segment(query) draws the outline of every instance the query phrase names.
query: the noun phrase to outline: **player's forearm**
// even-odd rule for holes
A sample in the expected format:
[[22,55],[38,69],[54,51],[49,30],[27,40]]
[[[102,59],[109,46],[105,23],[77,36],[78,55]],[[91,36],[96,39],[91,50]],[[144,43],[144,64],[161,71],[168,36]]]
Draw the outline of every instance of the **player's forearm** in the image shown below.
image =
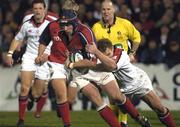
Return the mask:
[[136,42],[133,42],[132,45],[130,52],[130,53],[135,54],[138,48],[140,43]]
[[97,65],[93,62],[87,59],[83,59],[85,60],[81,60],[77,62],[73,63],[73,68],[92,68],[96,66]]
[[105,55],[101,52],[98,50],[97,50],[95,54],[96,54],[96,55],[100,60],[108,69],[108,70],[112,71],[116,69],[117,67],[117,66],[114,60]]
[[21,41],[20,41],[13,39],[13,40],[10,46],[8,53],[12,53],[12,55],[14,51],[15,51],[19,44],[21,44]]
[[40,43],[39,45],[38,52],[38,56],[42,56],[43,55],[46,48],[46,46],[45,45]]

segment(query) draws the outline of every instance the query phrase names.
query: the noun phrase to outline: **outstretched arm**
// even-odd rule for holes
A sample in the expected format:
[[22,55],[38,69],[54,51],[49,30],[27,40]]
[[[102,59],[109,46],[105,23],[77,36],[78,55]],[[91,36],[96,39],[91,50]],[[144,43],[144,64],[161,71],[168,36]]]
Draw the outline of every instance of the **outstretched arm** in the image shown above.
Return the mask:
[[116,62],[112,59],[105,55],[100,51],[98,50],[95,44],[90,45],[89,43],[87,46],[86,44],[86,50],[91,53],[95,54],[105,66],[105,68],[106,68],[110,71],[114,71],[117,67]]

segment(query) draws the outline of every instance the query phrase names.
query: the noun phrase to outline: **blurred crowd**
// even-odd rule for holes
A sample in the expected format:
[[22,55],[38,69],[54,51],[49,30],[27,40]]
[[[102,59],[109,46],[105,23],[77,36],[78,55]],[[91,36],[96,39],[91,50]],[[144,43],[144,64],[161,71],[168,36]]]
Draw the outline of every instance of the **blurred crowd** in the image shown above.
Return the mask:
[[[163,63],[167,64],[167,68],[171,68],[179,63],[180,63],[180,0],[112,0],[115,4],[116,8],[116,15],[130,20],[140,32],[142,37],[142,41],[140,46],[136,55],[137,61],[138,63],[151,64],[156,64]],[[28,12],[31,7],[31,0],[0,0],[0,64],[5,66],[5,57],[11,42],[22,22],[24,15]],[[76,0],[78,3],[80,8],[78,14],[78,15],[82,22],[92,27],[94,23],[101,19],[101,0]],[[59,14],[62,3],[62,0],[49,0],[49,11]],[[22,55],[23,50],[20,46],[18,49],[19,53],[15,54],[15,58],[18,62],[18,57]]]

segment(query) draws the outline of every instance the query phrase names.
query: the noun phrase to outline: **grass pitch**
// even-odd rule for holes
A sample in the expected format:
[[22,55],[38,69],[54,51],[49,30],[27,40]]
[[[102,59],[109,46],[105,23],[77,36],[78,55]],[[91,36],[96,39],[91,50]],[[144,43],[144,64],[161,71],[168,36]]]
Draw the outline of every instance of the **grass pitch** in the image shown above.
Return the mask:
[[[96,111],[73,111],[71,114],[72,122],[72,126],[75,127],[108,127],[108,126],[101,118]],[[60,120],[56,117],[56,112],[42,112],[42,117],[38,119],[34,118],[33,116],[33,112],[27,112],[26,114],[26,118],[25,123],[26,127],[63,127]],[[0,127],[16,127],[16,123],[18,118],[18,113],[16,112],[0,112]],[[141,115],[142,114],[147,117],[148,117],[152,125],[152,127],[166,127],[160,123],[154,112],[148,111],[141,111]],[[177,127],[180,127],[180,111],[174,111],[173,114],[177,124]],[[129,127],[141,127],[129,117],[128,121]]]

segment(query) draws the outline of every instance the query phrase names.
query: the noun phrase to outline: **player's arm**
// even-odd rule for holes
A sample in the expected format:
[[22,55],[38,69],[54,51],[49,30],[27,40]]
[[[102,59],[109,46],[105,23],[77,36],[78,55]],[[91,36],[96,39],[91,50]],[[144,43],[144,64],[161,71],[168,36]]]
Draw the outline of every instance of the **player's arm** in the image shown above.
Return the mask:
[[17,48],[23,41],[26,36],[26,24],[22,24],[22,25],[16,35],[12,41],[8,51],[6,59],[6,63],[8,66],[12,66],[13,64],[13,58],[12,57],[14,52]]
[[73,69],[74,68],[90,68],[90,69],[95,67],[96,65],[97,64],[87,59],[83,59],[85,60],[81,60],[77,62],[69,63],[69,68]]
[[14,52],[19,45],[20,44],[23,42],[15,39],[13,39],[13,40],[8,51],[6,58],[6,63],[8,66],[12,66],[14,62],[12,57]]
[[134,55],[135,55],[137,50],[139,46],[141,41],[141,37],[139,32],[134,26],[131,22],[127,21],[127,27],[128,33],[128,37],[131,41],[132,43],[131,44],[131,48],[129,52],[129,56],[131,61],[134,61],[135,60]]
[[[91,45],[87,45],[86,48],[89,52],[95,54],[100,60],[104,66],[104,70],[105,69],[109,71],[113,71],[116,70],[117,66],[116,62],[112,59],[105,55],[100,51],[99,51],[94,43]],[[99,67],[102,65],[98,65]]]
[[48,25],[43,32],[40,37],[39,41],[40,43],[38,49],[38,55],[36,59],[35,60],[36,65],[37,64],[41,64],[42,61],[43,63],[44,53],[44,52],[46,48],[49,44],[51,40],[50,32],[49,29],[49,25]]
[[67,62],[66,63],[66,67],[71,68],[69,69],[78,68],[83,68],[81,69],[86,68],[93,70],[101,72],[107,72],[111,71],[108,67],[104,66],[105,65],[101,63],[97,64],[94,62],[87,59],[83,59],[85,60],[81,60],[77,62],[69,62],[71,61]]

